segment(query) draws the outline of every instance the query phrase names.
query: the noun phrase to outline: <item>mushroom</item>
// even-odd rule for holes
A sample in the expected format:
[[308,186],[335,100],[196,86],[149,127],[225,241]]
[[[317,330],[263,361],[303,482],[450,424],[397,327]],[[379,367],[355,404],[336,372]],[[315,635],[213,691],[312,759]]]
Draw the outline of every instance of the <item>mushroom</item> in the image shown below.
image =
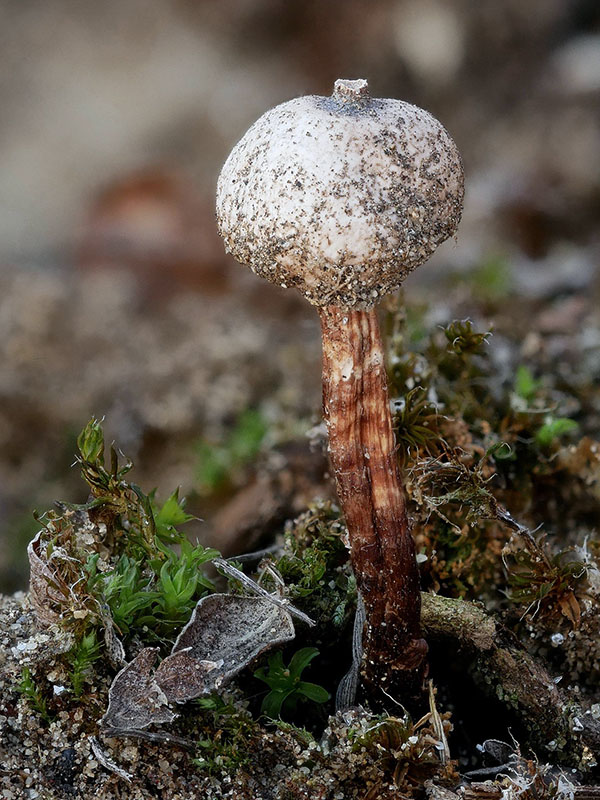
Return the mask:
[[349,536],[352,564],[365,607],[363,677],[370,686],[413,693],[420,686],[426,667],[427,646],[421,635],[419,577],[414,544],[409,528],[402,481],[397,460],[381,339],[374,305],[381,297],[398,289],[406,275],[432,254],[439,244],[455,233],[463,210],[463,171],[458,149],[442,125],[425,110],[395,99],[371,99],[366,80],[337,80],[331,97],[305,96],[281,104],[258,119],[232,151],[222,169],[217,186],[217,223],[227,251],[257,274],[283,287],[295,287],[318,309],[321,321],[323,356],[323,408],[329,436],[329,452]]

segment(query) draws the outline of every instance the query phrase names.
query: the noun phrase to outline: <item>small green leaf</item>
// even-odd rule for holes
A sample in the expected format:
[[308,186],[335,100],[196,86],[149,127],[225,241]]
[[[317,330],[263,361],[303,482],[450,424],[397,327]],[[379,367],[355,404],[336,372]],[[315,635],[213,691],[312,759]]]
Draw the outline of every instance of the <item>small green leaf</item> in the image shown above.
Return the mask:
[[254,672],[254,676],[269,686],[270,690],[264,698],[261,706],[263,713],[276,720],[281,715],[284,705],[288,712],[293,712],[299,700],[304,699],[319,703],[326,702],[330,696],[324,688],[313,683],[304,682],[300,680],[301,673],[319,653],[318,649],[313,647],[307,647],[299,650],[292,657],[288,666],[285,665],[281,651],[270,656],[268,662],[268,671],[263,667]]
[[317,703],[323,703],[330,699],[330,693],[325,690],[322,686],[313,683],[301,681],[298,685],[297,688],[298,693]]
[[177,488],[161,507],[153,510],[157,536],[162,540],[168,542],[176,541],[180,538],[176,529],[177,527],[194,519],[193,515],[187,514],[184,509],[185,503],[185,498],[179,499],[179,491]]
[[520,365],[517,369],[515,376],[514,387],[515,394],[528,402],[533,400],[540,387],[540,382],[534,378],[532,372],[524,365]]
[[537,444],[541,447],[549,447],[554,440],[573,432],[578,428],[578,423],[568,418],[561,417],[557,418],[549,418],[536,433],[535,437]]
[[319,649],[312,647],[306,647],[297,651],[292,658],[289,665],[289,671],[292,677],[299,677],[303,671],[314,658],[319,654]]
[[261,712],[272,719],[276,719],[280,717],[283,704],[288,697],[293,693],[293,689],[289,689],[284,691],[278,690],[273,690],[266,695],[261,704]]

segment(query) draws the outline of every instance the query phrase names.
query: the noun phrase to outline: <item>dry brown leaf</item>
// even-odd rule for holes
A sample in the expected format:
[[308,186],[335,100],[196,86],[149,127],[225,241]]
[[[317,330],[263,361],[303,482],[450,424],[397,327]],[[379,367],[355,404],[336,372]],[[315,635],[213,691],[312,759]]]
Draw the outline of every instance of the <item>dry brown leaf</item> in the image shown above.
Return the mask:
[[109,691],[109,703],[107,711],[100,722],[105,731],[114,729],[116,733],[120,730],[140,730],[154,724],[162,724],[171,722],[178,716],[168,708],[168,701],[164,692],[151,674],[158,652],[158,648],[146,647],[138,654],[135,659],[125,666],[115,677]]
[[59,590],[59,579],[55,571],[49,566],[45,553],[45,544],[42,539],[43,530],[40,530],[29,544],[27,550],[30,568],[30,596],[37,620],[43,625],[50,625],[56,623],[60,620],[60,613],[54,609],[65,604],[65,594]]
[[559,597],[558,602],[561,610],[564,616],[571,621],[574,627],[578,629],[581,618],[581,611],[579,603],[572,591],[568,591]]

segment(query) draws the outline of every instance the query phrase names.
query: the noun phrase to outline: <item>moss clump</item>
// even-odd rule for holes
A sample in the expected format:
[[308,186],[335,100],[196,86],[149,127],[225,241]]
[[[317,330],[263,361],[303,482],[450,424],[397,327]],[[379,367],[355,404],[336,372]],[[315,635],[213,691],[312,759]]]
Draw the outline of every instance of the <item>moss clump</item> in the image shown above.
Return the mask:
[[317,502],[295,520],[287,524],[281,553],[275,560],[275,565],[285,582],[289,598],[315,620],[318,629],[328,629],[332,626],[337,636],[343,633],[353,615],[356,603],[356,583],[350,565],[346,543],[346,529],[338,507],[330,502]]
[[28,702],[35,713],[40,717],[43,722],[50,724],[52,717],[48,710],[48,706],[46,698],[43,691],[36,682],[29,667],[23,667],[21,675],[21,679],[18,685],[18,690]]
[[[600,445],[592,437],[593,395],[588,374],[573,374],[566,382],[559,369],[545,372],[539,363],[523,360],[521,331],[507,328],[494,335],[470,320],[460,320],[438,327],[426,323],[427,308],[407,314],[399,307],[389,307],[387,321],[391,395],[395,402],[399,447],[406,474],[409,506],[420,559],[424,587],[454,597],[485,602],[489,609],[502,610],[530,649],[551,660],[557,671],[593,691],[600,661],[596,638],[600,630],[598,539],[595,525],[600,514]],[[502,324],[501,297],[490,301]]]
[[[280,796],[290,800],[319,796],[333,798],[337,795],[349,798],[398,800],[402,798],[422,796],[426,779],[435,779],[438,784],[454,784],[458,776],[455,762],[445,761],[440,744],[440,731],[435,729],[431,713],[415,723],[409,716],[375,715],[362,707],[339,713],[330,718],[321,739],[307,742],[305,732],[288,731],[290,738],[295,739],[300,748],[294,765],[289,769],[281,784]],[[439,723],[447,727],[447,721]]]
[[80,473],[92,492],[87,503],[76,505],[61,503],[42,517],[44,526],[39,539],[38,556],[50,572],[53,593],[40,599],[61,626],[73,631],[77,645],[70,651],[74,667],[81,656],[84,642],[107,640],[106,631],[114,631],[126,644],[133,635],[143,644],[169,644],[183,624],[187,622],[198,599],[215,588],[202,571],[202,566],[218,555],[218,551],[191,545],[178,527],[192,518],[184,512],[184,503],[174,491],[162,505],[158,503],[154,492],[147,494],[126,478],[133,465],[128,461],[121,465],[115,447],[111,448],[109,469],[104,464],[104,440],[101,424],[93,419],[78,437]]
[[198,718],[198,729],[196,734],[197,754],[192,761],[196,767],[212,776],[231,775],[251,769],[252,752],[260,746],[261,728],[240,702],[231,697],[222,697],[217,694],[195,701],[196,708],[201,712]]

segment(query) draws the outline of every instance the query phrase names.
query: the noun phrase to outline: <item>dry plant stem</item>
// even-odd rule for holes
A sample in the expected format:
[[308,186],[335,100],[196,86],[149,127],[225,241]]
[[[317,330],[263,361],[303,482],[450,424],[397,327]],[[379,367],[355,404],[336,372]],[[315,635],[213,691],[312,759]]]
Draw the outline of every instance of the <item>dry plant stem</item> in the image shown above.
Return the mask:
[[375,311],[345,310],[330,306],[320,309],[323,344],[323,407],[329,435],[329,452],[335,475],[338,495],[349,532],[352,564],[365,605],[367,622],[364,638],[364,678],[374,687],[413,691],[419,688],[424,671],[427,646],[421,636],[419,578],[414,545],[408,526],[403,488],[396,454],[382,344]]

